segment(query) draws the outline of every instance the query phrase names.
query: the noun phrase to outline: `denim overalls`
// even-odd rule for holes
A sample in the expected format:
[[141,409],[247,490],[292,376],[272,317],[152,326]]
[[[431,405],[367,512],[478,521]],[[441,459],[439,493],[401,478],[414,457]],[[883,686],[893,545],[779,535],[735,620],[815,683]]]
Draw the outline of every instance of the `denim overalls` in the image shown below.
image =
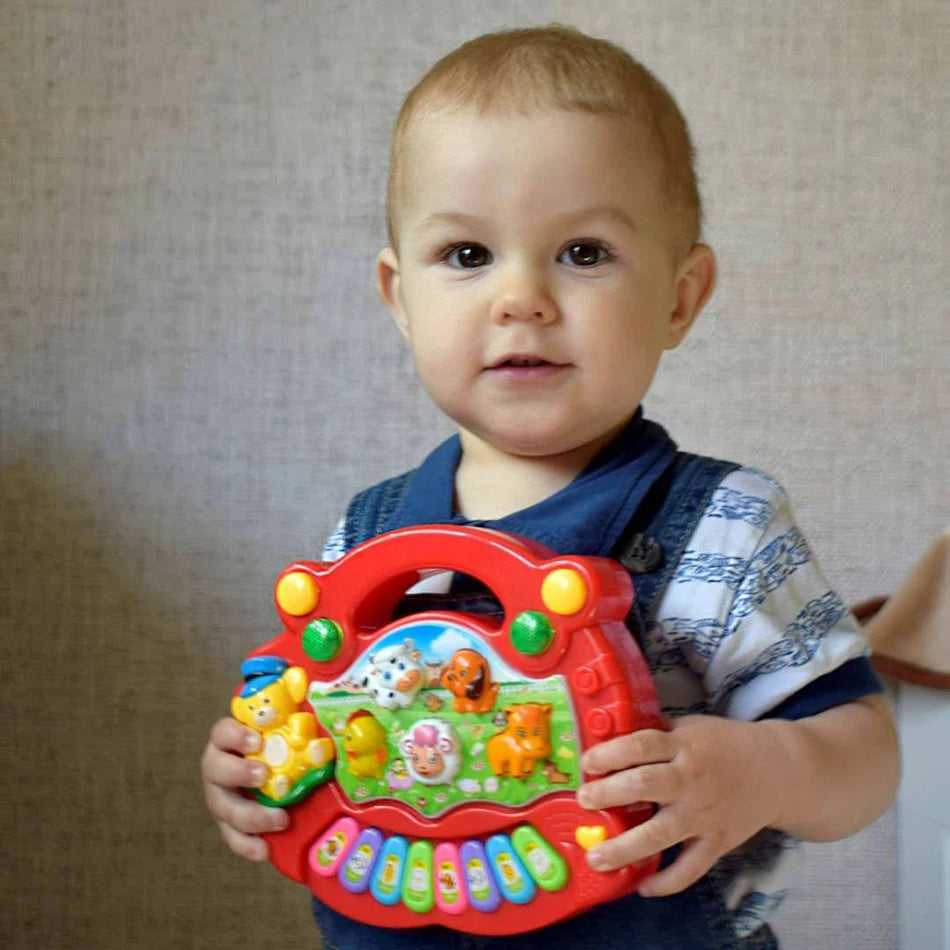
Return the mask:
[[[556,924],[532,932],[503,937],[474,936],[435,926],[399,930],[365,925],[342,916],[314,899],[313,912],[328,950],[477,950],[483,948],[530,950],[636,948],[647,950],[732,950],[779,946],[767,924],[743,941],[736,937],[715,868],[685,891],[668,897],[646,899],[634,894]],[[634,575],[636,598],[627,623],[635,633],[642,629],[640,618],[651,614],[716,486],[736,464],[678,452],[673,462],[642,500],[613,553]],[[409,478],[408,472],[356,495],[348,509],[344,527],[347,549],[386,530],[387,520],[398,505]],[[486,602],[484,595],[462,593],[456,600],[471,610],[473,598]],[[671,863],[678,849],[671,849],[663,857],[663,865]],[[385,910],[380,906],[381,924]],[[426,609],[417,603],[414,610]]]

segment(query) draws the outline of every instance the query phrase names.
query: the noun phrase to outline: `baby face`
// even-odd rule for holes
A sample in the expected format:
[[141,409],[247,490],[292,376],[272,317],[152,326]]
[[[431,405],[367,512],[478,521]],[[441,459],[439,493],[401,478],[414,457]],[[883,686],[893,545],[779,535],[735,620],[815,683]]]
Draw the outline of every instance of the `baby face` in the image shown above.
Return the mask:
[[607,440],[625,423],[648,389],[663,349],[677,345],[689,324],[680,319],[677,289],[683,268],[673,249],[671,214],[658,174],[658,164],[633,123],[618,118],[553,110],[523,115],[479,115],[473,111],[437,112],[419,119],[409,134],[397,218],[399,254],[388,248],[379,257],[380,290],[411,345],[418,373],[431,398],[460,425],[464,435],[516,455],[553,455]]

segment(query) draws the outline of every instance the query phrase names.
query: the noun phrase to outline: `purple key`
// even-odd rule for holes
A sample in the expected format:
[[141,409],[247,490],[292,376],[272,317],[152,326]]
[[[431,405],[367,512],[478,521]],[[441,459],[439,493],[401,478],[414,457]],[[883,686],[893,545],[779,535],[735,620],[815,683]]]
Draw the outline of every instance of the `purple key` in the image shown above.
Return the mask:
[[491,871],[484,847],[477,839],[465,842],[461,847],[460,854],[466,887],[470,902],[480,912],[491,912],[497,909],[501,902],[501,896]]
[[367,828],[362,832],[340,868],[338,878],[343,887],[352,893],[357,894],[365,892],[369,886],[371,874],[383,843],[383,835],[377,828]]

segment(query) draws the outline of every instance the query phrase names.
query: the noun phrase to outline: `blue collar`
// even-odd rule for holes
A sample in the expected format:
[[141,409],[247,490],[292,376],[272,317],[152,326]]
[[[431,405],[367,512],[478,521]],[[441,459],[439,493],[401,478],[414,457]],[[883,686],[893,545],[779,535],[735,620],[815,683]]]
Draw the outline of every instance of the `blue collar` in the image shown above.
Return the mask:
[[421,524],[465,524],[492,528],[532,538],[559,553],[610,556],[622,532],[651,486],[673,461],[677,446],[660,425],[644,419],[639,407],[630,422],[567,486],[541,502],[501,518],[489,520],[469,520],[454,512],[454,477],[461,455],[461,444],[457,434],[436,448],[412,474],[400,503],[386,523],[386,531]]

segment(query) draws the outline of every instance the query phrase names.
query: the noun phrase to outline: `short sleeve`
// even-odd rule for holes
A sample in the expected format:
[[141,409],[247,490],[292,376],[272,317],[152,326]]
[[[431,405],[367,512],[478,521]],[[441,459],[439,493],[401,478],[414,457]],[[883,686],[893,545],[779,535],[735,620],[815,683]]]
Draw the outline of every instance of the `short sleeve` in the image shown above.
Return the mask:
[[723,637],[706,670],[706,687],[716,711],[734,718],[754,719],[849,661],[867,655],[867,644],[856,622],[838,594],[831,589],[794,518],[787,493],[777,482],[760,473],[744,470],[750,486],[770,514],[755,545],[746,560],[724,619]]
[[[830,587],[793,516],[787,493],[772,477],[753,469],[743,468],[728,475],[716,489],[685,550],[658,612],[659,626],[667,638],[677,640],[678,653],[701,681],[705,710],[734,719],[754,720],[776,709],[805,689],[820,709],[822,682],[838,684],[842,676],[828,676],[835,671],[867,666],[868,647],[861,630],[838,594]],[[849,679],[863,684],[858,693],[873,692],[873,673],[869,680]]]
[[337,560],[344,554],[346,549],[344,528],[345,522],[345,517],[341,517],[333,531],[327,539],[324,544],[321,556],[321,561],[330,562]]

